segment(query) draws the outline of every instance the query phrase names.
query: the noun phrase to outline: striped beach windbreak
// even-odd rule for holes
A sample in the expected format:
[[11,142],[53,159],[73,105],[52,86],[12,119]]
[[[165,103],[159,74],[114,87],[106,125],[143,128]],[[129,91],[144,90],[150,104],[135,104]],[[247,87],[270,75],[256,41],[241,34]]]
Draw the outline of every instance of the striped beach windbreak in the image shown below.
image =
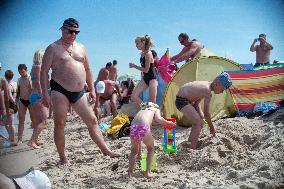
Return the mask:
[[257,103],[266,102],[272,102],[279,105],[280,101],[284,99],[284,67],[279,67],[263,70],[244,70],[230,71],[226,71],[230,76],[232,80],[232,85],[229,90],[233,98],[234,104],[238,114],[242,115],[245,113],[251,113]]

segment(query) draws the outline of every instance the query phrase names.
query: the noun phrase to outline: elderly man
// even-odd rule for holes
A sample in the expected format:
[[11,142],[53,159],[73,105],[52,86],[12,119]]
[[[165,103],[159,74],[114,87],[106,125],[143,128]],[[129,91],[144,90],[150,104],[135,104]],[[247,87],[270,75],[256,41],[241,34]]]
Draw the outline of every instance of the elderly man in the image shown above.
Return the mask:
[[43,94],[42,95],[43,104],[48,107],[50,106],[50,101],[48,93],[48,73],[51,67],[52,71],[52,76],[50,81],[52,106],[54,114],[54,139],[59,155],[61,164],[67,163],[67,159],[64,152],[65,146],[65,140],[64,129],[68,110],[70,103],[72,107],[82,119],[88,127],[89,133],[93,141],[94,140],[104,155],[107,155],[111,157],[116,157],[121,156],[121,154],[111,151],[104,140],[102,135],[98,127],[98,121],[89,104],[86,96],[83,91],[85,82],[87,82],[90,91],[89,96],[91,100],[95,101],[95,92],[93,84],[93,80],[85,47],[81,44],[75,41],[76,37],[79,32],[79,24],[77,20],[73,18],[67,18],[64,22],[61,28],[62,33],[62,37],[47,47],[43,59],[41,71],[41,81]]
[[191,41],[186,33],[181,33],[178,37],[178,39],[181,45],[185,46],[184,47],[180,53],[176,55],[171,58],[171,62],[175,64],[183,61],[186,60],[186,61],[194,58],[198,55],[203,47],[203,45],[199,42],[197,40]]
[[[259,38],[254,39],[254,40],[250,48],[251,53],[252,52],[256,52],[256,62],[254,66],[255,67],[268,64],[270,63],[270,51],[273,50],[273,46],[266,41],[266,36],[265,34],[261,34],[260,33]],[[259,41],[259,45],[255,45],[257,41]]]
[[99,118],[100,114],[99,110],[100,108],[100,104],[102,104],[107,101],[110,100],[111,111],[114,118],[118,114],[117,111],[117,96],[121,97],[120,89],[118,84],[115,82],[111,80],[102,80],[104,81],[100,81],[96,84],[97,98],[95,105],[95,112],[97,117]]

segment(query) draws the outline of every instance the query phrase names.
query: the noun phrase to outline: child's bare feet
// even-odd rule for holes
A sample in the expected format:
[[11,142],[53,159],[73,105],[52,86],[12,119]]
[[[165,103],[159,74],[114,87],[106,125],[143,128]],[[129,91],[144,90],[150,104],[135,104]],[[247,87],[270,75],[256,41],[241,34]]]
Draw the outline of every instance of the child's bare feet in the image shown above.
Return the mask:
[[154,173],[152,175],[150,172],[146,172],[145,177],[148,179],[154,178],[158,175]]
[[27,145],[35,149],[38,149],[42,147],[39,146],[34,142],[29,141]]
[[133,175],[133,173],[128,171],[128,176],[130,179]]

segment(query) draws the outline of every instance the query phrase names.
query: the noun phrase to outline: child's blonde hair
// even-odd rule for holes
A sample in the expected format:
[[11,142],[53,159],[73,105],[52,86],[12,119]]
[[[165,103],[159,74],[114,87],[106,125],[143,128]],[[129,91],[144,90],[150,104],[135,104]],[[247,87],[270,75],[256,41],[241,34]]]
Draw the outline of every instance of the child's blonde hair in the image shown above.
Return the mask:
[[33,65],[40,65],[42,62],[43,56],[45,52],[44,50],[37,50],[34,54],[33,61]]
[[144,49],[144,50],[148,51],[152,48],[151,47],[155,46],[153,45],[153,41],[152,38],[148,35],[144,35],[146,36],[140,36],[135,39],[135,41],[140,41],[145,42]]

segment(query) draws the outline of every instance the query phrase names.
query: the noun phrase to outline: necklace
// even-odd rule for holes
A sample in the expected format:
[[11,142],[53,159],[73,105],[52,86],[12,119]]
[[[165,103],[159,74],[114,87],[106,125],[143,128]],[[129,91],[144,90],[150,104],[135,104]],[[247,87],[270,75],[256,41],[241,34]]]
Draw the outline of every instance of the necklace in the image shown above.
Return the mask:
[[63,47],[70,56],[72,56],[73,47],[73,43],[72,43],[70,51],[68,46],[68,49],[65,44],[64,46],[63,40],[62,39],[61,43]]

